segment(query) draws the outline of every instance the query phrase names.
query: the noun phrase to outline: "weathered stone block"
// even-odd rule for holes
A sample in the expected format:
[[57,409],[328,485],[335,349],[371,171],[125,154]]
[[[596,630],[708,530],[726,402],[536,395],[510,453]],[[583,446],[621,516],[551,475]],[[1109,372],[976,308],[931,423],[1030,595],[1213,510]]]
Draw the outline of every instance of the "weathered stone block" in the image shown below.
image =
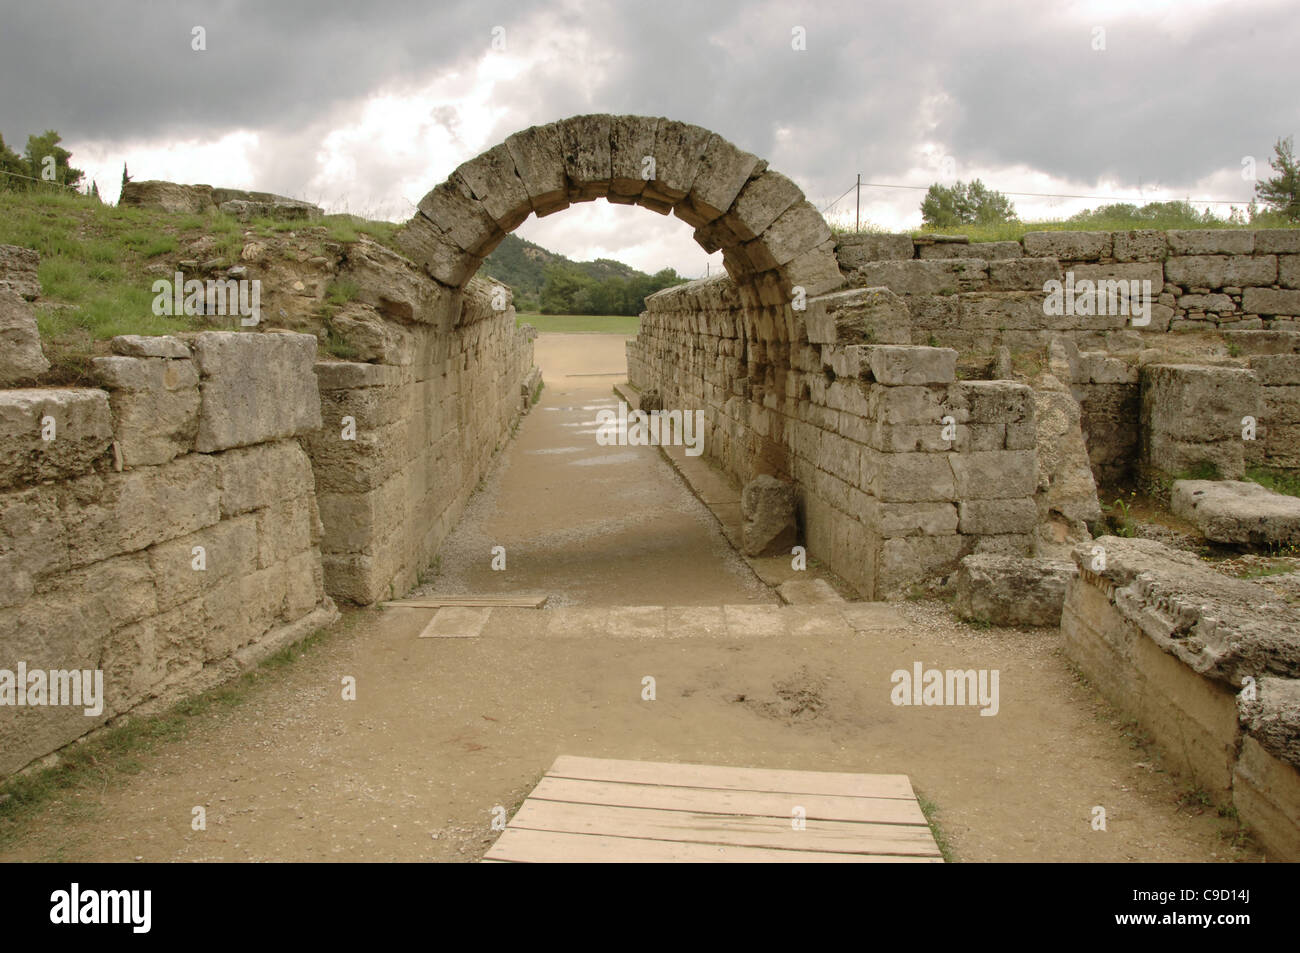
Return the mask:
[[1067,587],[1078,571],[1070,562],[1040,560],[1003,555],[979,554],[963,558],[957,573],[954,608],[959,616],[1002,626],[1031,626],[1054,627],[1059,626]]
[[96,460],[105,454],[113,439],[108,393],[95,389],[16,389],[0,391],[0,488],[45,480],[64,479],[89,471]]
[[34,312],[16,292],[0,287],[0,387],[7,387],[20,382],[32,381],[49,369],[49,363],[44,356]]
[[1268,286],[1274,284],[1277,278],[1277,258],[1271,255],[1260,256],[1239,255],[1235,256],[1187,256],[1171,257],[1165,261],[1164,272],[1166,281],[1189,288],[1196,287],[1215,289],[1230,287]]
[[955,499],[1003,499],[1032,497],[1036,486],[1036,454],[1031,451],[978,451],[948,455],[955,481]]
[[1008,499],[964,500],[959,503],[959,523],[957,531],[966,535],[986,535],[1015,533],[1020,534],[1033,532],[1037,521],[1037,510],[1032,499],[1024,498]]
[[198,428],[200,399],[198,385],[198,374],[193,361],[156,357],[111,356],[93,359],[93,366],[100,381],[110,392],[110,404],[114,420],[115,441],[123,463],[128,466],[153,465],[164,463],[192,449]]
[[1112,256],[1112,232],[1064,232],[1031,232],[1024,235],[1023,242],[1026,257],[1055,258],[1061,261],[1075,261],[1094,260]]
[[1245,288],[1243,292],[1242,307],[1243,311],[1254,314],[1295,316],[1300,315],[1300,290],[1293,291],[1262,288]]
[[912,259],[915,255],[912,237],[908,234],[885,234],[862,233],[858,234],[837,236],[835,253],[841,267],[846,270],[852,270],[872,261]]
[[201,374],[201,401],[196,450],[210,452],[304,434],[321,426],[320,401],[314,368],[317,342],[313,335],[284,333],[203,332],[194,339],[195,358]]
[[1251,255],[1255,250],[1255,232],[1247,230],[1237,230],[1195,229],[1193,230],[1169,230],[1167,235],[1170,254],[1175,256],[1194,255]]
[[809,343],[815,344],[910,343],[910,316],[906,303],[897,295],[885,288],[860,288],[810,298],[805,318]]
[[0,292],[9,291],[28,301],[36,300],[40,296],[41,286],[38,275],[39,253],[32,249],[14,245],[0,244]]
[[1286,547],[1300,543],[1300,498],[1275,493],[1253,482],[1232,481],[1180,480],[1174,483],[1171,496],[1171,507],[1174,513],[1194,524],[1205,538],[1215,542],[1241,544],[1259,547]]
[[885,385],[917,385],[947,383],[955,381],[957,352],[951,349],[915,346],[869,345],[865,346],[854,346],[851,350],[857,352],[863,363],[870,370],[870,379]]

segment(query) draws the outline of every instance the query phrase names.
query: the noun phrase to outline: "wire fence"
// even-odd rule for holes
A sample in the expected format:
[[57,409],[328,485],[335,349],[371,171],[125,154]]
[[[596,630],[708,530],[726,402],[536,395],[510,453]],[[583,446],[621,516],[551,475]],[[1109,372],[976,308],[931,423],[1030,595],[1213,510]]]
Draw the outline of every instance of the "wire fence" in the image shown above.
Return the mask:
[[[932,185],[916,185],[864,182],[860,179],[849,186],[844,192],[821,208],[821,212],[824,217],[837,220],[851,216],[857,229],[861,226],[862,189],[902,190],[928,192]],[[1064,193],[1051,193],[999,190],[989,187],[989,191],[995,191],[1004,196],[1055,199],[1084,200],[1112,203],[1142,203],[1154,201],[1177,201],[1173,199],[1154,199],[1150,196],[1119,196]],[[1193,205],[1219,205],[1247,207],[1252,199],[1239,200],[1196,198],[1187,197],[1183,200]],[[854,209],[841,208],[839,204],[856,191]]]

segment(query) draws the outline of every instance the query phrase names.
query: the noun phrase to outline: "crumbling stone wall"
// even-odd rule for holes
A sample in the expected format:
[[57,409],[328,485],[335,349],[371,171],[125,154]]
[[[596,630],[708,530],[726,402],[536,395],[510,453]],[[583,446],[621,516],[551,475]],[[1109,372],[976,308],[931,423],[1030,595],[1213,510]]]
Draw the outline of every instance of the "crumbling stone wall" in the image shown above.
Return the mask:
[[0,776],[5,776],[118,715],[206,688],[337,618],[324,588],[320,560],[321,532],[310,463],[297,439],[320,425],[312,336],[285,333],[206,332],[187,337],[116,338],[113,355],[94,360],[103,388],[0,389],[0,669],[102,669],[105,695],[103,712],[88,718],[80,707],[0,707]]
[[1300,612],[1259,585],[1220,574],[1192,556],[1151,540],[1103,537],[1074,551],[1078,574],[1069,582],[1061,624],[1066,652],[1094,686],[1118,708],[1136,719],[1154,738],[1169,764],[1226,808],[1232,805],[1259,840],[1282,860],[1300,860],[1300,639]]

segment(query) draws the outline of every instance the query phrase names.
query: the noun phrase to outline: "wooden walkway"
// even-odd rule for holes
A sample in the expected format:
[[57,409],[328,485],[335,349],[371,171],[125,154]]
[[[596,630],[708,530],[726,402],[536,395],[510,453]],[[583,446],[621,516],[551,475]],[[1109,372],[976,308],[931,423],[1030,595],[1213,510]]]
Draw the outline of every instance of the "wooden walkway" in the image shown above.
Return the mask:
[[943,862],[907,776],[754,769],[560,756],[523,804],[483,860],[498,862]]

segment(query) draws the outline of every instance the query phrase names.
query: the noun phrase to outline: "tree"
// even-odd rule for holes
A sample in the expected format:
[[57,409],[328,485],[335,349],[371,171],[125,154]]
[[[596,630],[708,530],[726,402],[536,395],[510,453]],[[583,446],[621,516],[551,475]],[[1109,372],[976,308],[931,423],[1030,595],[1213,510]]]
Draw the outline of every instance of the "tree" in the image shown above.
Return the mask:
[[1001,193],[987,188],[978,178],[966,185],[959,181],[953,186],[946,187],[936,183],[931,185],[921,206],[924,225],[931,227],[945,227],[974,224],[986,225],[1017,220],[1013,204]]
[[[71,152],[60,146],[61,136],[54,130],[47,130],[42,136],[29,136],[25,156],[32,178],[41,181],[52,181],[75,188],[79,185],[84,173],[70,166]],[[47,173],[51,157],[53,159],[52,180]]]
[[121,185],[123,189],[132,180],[128,173],[127,165],[124,161]]
[[1291,221],[1300,221],[1300,165],[1295,157],[1292,136],[1277,140],[1274,147],[1275,157],[1269,164],[1278,174],[1255,185],[1255,193],[1259,200]]
[[23,177],[28,175],[27,166],[21,157],[6,145],[2,135],[0,135],[0,190],[15,190],[27,188],[30,183]]

